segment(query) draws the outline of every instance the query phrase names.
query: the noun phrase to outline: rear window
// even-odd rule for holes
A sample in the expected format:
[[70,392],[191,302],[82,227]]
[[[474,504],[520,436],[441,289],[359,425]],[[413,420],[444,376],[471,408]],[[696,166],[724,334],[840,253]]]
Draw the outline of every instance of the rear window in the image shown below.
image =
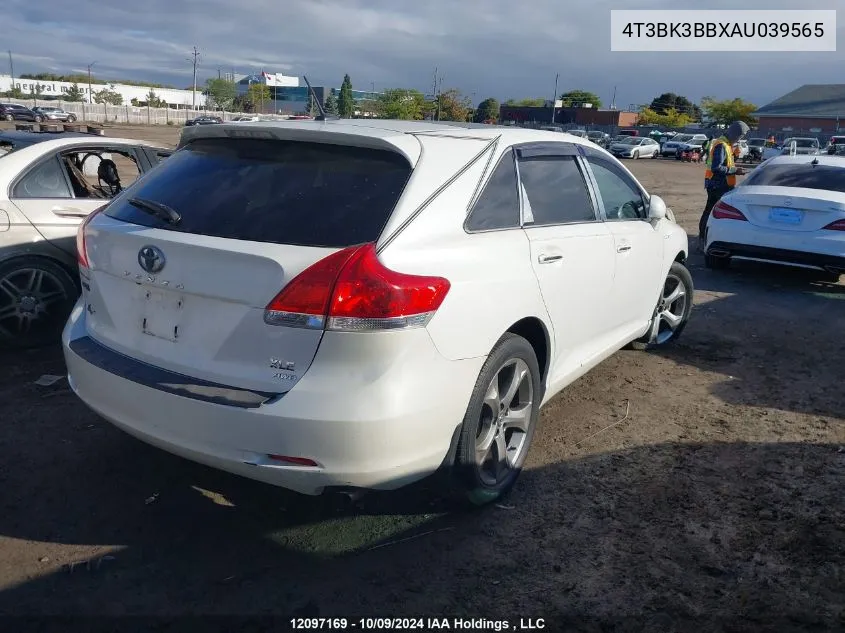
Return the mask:
[[810,164],[796,165],[781,164],[757,167],[743,182],[743,186],[771,186],[804,188],[820,190],[826,190],[845,193],[845,168],[821,164],[814,166]]
[[[287,141],[225,138],[196,140],[175,153],[106,209],[106,216],[144,226],[194,234],[251,241],[307,246],[339,248],[377,240],[400,197],[412,170],[405,158],[393,152],[345,146]],[[172,225],[131,205],[130,198],[140,198],[164,204],[178,212],[182,219],[178,224]]]

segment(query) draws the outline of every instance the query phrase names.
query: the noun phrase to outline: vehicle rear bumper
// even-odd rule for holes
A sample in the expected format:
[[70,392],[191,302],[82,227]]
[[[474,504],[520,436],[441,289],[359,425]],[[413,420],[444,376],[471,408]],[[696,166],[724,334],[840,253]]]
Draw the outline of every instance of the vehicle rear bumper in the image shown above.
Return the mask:
[[[223,404],[163,389],[167,380],[154,383],[137,378],[147,370],[163,371],[107,349],[86,335],[84,307],[81,300],[74,309],[63,334],[63,347],[71,389],[96,413],[138,439],[177,455],[219,469],[313,496],[329,488],[395,489],[436,472],[448,456],[484,358],[450,361],[439,355],[425,329],[399,333],[326,333],[311,368],[288,393],[249,407]],[[399,346],[397,356],[371,366],[359,364],[359,350],[373,345],[373,337],[386,337],[389,345]],[[288,466],[270,458],[270,454],[313,459],[319,466]],[[99,362],[79,345],[84,341],[86,346],[98,345],[109,362]],[[185,377],[173,373],[174,383]]]
[[[791,265],[804,266],[845,273],[845,254],[840,250],[839,254],[795,250],[756,244],[748,244],[708,239],[708,244],[706,250],[707,254],[717,256],[742,258],[767,261]],[[710,230],[708,226],[708,238]]]

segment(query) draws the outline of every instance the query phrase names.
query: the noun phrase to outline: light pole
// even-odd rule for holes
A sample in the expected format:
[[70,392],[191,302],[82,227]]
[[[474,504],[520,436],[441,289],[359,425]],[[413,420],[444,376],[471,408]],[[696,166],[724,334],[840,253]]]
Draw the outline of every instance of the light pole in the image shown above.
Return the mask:
[[89,103],[93,103],[92,82],[92,67],[98,62],[92,62],[87,66],[88,78],[88,89]]
[[192,102],[192,109],[196,111],[196,101],[197,79],[197,69],[198,59],[200,54],[195,45],[191,54],[192,57],[187,59],[187,61],[192,62],[193,68],[193,79]]
[[559,77],[559,73],[556,73],[555,84],[552,102],[552,106],[551,123],[554,124],[555,122],[556,106],[558,86]]

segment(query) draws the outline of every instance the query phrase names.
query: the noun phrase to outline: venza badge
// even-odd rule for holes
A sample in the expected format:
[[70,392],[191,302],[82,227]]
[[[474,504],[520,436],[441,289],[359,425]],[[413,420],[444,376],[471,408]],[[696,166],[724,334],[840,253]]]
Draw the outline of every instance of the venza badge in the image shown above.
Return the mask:
[[164,254],[160,249],[154,246],[148,245],[141,248],[138,254],[138,262],[142,269],[148,273],[155,274],[159,272],[164,268],[166,261]]

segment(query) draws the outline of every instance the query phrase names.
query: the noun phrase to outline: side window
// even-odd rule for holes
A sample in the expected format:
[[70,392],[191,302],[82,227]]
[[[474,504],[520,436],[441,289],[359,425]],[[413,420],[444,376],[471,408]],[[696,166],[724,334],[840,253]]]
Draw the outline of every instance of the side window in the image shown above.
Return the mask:
[[590,158],[589,161],[605,211],[608,220],[638,220],[647,218],[647,208],[643,197],[638,187],[620,170],[605,161]]
[[33,168],[16,184],[11,197],[19,199],[56,198],[72,198],[71,193],[58,159],[54,156]]
[[516,228],[520,226],[518,189],[515,171],[513,152],[509,150],[500,160],[473,208],[466,225],[468,231],[479,231],[510,228]]
[[110,149],[76,149],[62,154],[62,163],[72,184],[75,197],[107,199],[112,198],[140,177],[140,170],[133,155],[108,148]]
[[523,159],[519,160],[519,176],[524,189],[527,201],[525,222],[536,226],[595,221],[597,218],[585,179],[574,156],[544,156],[536,158]]

